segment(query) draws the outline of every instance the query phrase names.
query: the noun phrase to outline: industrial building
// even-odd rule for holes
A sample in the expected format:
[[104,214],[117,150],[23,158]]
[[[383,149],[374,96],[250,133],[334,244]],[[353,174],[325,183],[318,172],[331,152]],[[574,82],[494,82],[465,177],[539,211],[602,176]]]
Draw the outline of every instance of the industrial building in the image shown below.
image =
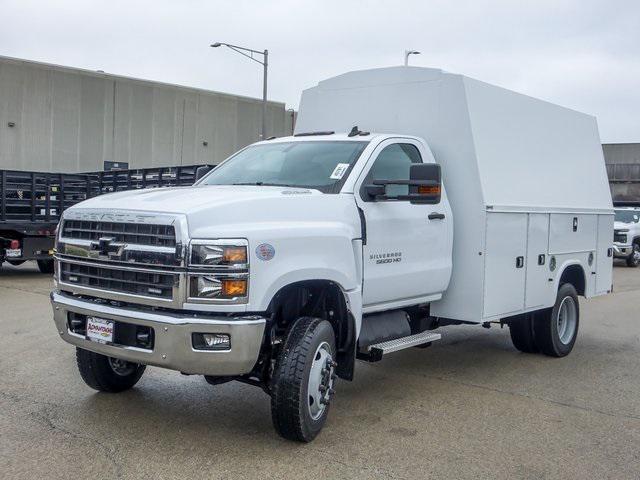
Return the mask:
[[[103,170],[104,162],[125,162],[132,168],[203,164],[216,164],[242,147],[260,139],[262,101],[257,99],[139,79],[0,56],[0,169],[8,169],[53,172],[82,172]],[[293,127],[293,112],[286,111],[284,103],[267,102],[267,135],[281,136],[291,134]]]
[[640,143],[621,143],[619,144],[603,144],[603,149],[613,200],[619,202],[640,202]]

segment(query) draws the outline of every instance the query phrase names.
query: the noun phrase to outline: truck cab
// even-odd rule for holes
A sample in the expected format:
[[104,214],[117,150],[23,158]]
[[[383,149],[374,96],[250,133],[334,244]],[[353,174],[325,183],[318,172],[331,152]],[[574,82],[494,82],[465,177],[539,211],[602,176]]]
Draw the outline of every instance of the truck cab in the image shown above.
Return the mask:
[[[406,336],[412,331],[407,317],[376,334],[369,331],[365,345],[360,335],[363,315],[429,303],[440,298],[449,283],[452,265],[452,215],[438,167],[426,143],[417,137],[392,134],[378,135],[359,131],[348,134],[312,133],[256,143],[238,152],[190,188],[168,188],[116,193],[88,200],[65,211],[56,244],[56,290],[52,294],[55,320],[62,338],[78,347],[80,364],[93,364],[86,358],[106,358],[105,368],[126,373],[107,389],[119,389],[137,377],[144,365],[154,365],[205,376],[213,384],[234,379],[268,386],[273,377],[273,351],[285,344],[293,321],[302,318],[322,319],[335,330],[334,346],[323,360],[331,372],[351,380],[356,353],[381,340],[392,338],[395,330]],[[318,394],[317,405],[329,401],[331,378],[325,380],[326,395]],[[104,385],[81,368],[82,377],[93,387]]]

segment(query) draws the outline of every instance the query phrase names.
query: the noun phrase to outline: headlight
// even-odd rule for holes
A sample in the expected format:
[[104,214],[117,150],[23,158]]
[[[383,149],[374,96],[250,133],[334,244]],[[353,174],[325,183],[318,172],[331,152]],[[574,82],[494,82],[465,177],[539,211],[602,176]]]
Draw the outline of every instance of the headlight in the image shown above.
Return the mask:
[[218,239],[216,240],[192,240],[190,244],[188,282],[188,301],[204,303],[246,303],[248,296],[249,281],[248,242],[243,239]]
[[212,274],[210,275],[196,275],[190,276],[189,297],[193,299],[236,299],[246,297],[248,290],[248,282],[247,278],[226,277]]
[[[195,241],[191,243],[190,266],[205,267],[247,265],[247,246],[239,243],[242,241],[223,241],[217,241],[205,242]],[[237,242],[236,244],[231,242]]]

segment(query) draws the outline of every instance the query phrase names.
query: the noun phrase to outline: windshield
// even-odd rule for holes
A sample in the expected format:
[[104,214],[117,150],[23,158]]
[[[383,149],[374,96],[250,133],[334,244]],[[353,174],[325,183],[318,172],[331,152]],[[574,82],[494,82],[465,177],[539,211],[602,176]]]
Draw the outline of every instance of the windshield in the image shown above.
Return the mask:
[[337,193],[346,179],[353,165],[366,146],[368,142],[346,141],[304,141],[302,142],[286,142],[251,146],[241,151],[223,163],[203,179],[201,185],[260,185],[300,187],[317,189],[325,193]]
[[615,210],[615,220],[624,223],[638,223],[640,216],[640,211],[634,210]]

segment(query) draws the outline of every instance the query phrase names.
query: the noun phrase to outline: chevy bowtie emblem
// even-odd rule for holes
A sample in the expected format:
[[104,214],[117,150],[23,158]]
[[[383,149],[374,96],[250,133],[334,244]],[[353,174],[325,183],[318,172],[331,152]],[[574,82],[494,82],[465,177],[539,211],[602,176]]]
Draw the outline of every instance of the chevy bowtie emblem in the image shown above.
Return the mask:
[[115,238],[111,237],[101,237],[96,241],[91,241],[91,250],[96,253],[101,257],[117,257],[121,256],[124,249],[125,245],[119,243],[115,243]]

